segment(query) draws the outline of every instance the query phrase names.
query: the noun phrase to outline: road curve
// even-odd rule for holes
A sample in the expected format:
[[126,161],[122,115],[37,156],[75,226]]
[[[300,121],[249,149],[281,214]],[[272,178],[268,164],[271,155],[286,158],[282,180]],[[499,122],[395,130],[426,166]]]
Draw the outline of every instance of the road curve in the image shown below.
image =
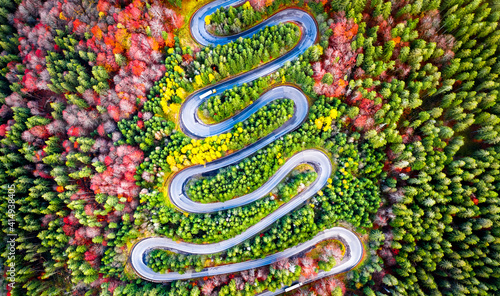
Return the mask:
[[[209,90],[215,89],[217,94],[221,94],[225,90],[253,81],[258,78],[272,73],[279,69],[287,62],[293,60],[306,51],[315,42],[317,35],[317,26],[313,17],[304,11],[297,9],[287,9],[276,14],[249,30],[229,37],[216,37],[206,31],[204,20],[206,16],[216,11],[217,7],[233,5],[246,2],[239,0],[223,1],[219,0],[210,3],[200,9],[191,18],[191,32],[194,38],[202,45],[222,45],[240,38],[248,38],[266,26],[270,26],[292,21],[301,27],[302,34],[296,46],[284,55],[265,64],[255,69],[223,81],[214,86],[209,86],[190,95],[183,104],[180,111],[180,124],[184,133],[193,138],[203,138],[229,131],[237,123],[245,120],[260,109],[269,100],[265,98],[262,102],[256,102],[232,118],[216,124],[209,125],[205,124],[199,119],[197,109],[208,97],[203,99],[199,97]],[[294,100],[296,104],[296,118],[303,118],[307,116],[308,110],[306,97],[302,92],[291,86],[281,86],[268,92],[274,92],[278,96],[273,98],[288,98]]]
[[[192,176],[215,170],[216,169],[227,166],[229,161],[232,163],[238,162],[247,156],[238,155],[238,158],[229,157],[217,163],[210,163],[206,167],[200,166],[195,166],[187,168],[173,178],[169,187],[169,195],[173,204],[184,211],[192,213],[209,213],[239,207],[253,202],[267,195],[275,187],[296,167],[301,164],[308,164],[312,165],[318,175],[315,181],[305,190],[298,194],[280,209],[280,217],[288,211],[285,210],[292,210],[300,204],[304,202],[327,184],[327,180],[330,176],[332,172],[332,166],[328,157],[323,152],[313,149],[303,151],[299,152],[287,160],[269,180],[258,189],[248,194],[224,202],[208,203],[200,203],[192,201],[186,194],[185,189],[185,185]],[[276,218],[271,213],[266,219],[271,217]]]
[[[137,274],[143,279],[154,282],[166,282],[235,272],[271,264],[276,261],[299,253],[326,239],[339,239],[346,247],[346,255],[342,261],[330,271],[318,273],[317,277],[301,284],[305,284],[326,276],[351,270],[361,260],[363,249],[362,243],[354,233],[342,227],[334,227],[319,233],[309,241],[265,258],[205,269],[200,272],[188,272],[181,274],[174,272],[163,274],[157,273],[147,266],[145,259],[148,253],[155,249],[164,249],[183,254],[212,254],[224,251],[260,233],[286,214],[299,207],[325,185],[332,172],[331,162],[322,151],[311,149],[300,152],[291,157],[262,187],[247,195],[225,202],[205,204],[196,203],[188,198],[185,192],[186,183],[194,176],[222,168],[240,161],[296,128],[306,119],[309,109],[307,98],[299,89],[289,86],[279,86],[268,91],[250,106],[232,118],[214,125],[205,125],[197,116],[197,111],[203,100],[199,97],[208,90],[216,89],[218,94],[234,86],[252,81],[261,76],[270,74],[297,57],[315,42],[317,34],[317,26],[313,18],[304,11],[296,9],[288,9],[280,12],[251,29],[239,34],[227,37],[213,36],[206,31],[204,20],[206,16],[215,12],[218,7],[242,4],[246,0],[217,0],[206,5],[198,10],[191,19],[191,34],[202,45],[215,45],[228,43],[237,39],[250,37],[264,27],[278,24],[283,22],[292,21],[300,26],[303,34],[297,45],[285,55],[258,68],[199,91],[189,96],[182,105],[180,119],[182,131],[194,138],[204,138],[229,131],[234,125],[245,120],[267,103],[280,98],[289,98],[295,102],[295,114],[282,126],[257,142],[237,152],[209,163],[205,166],[193,166],[180,171],[172,180],[169,187],[169,196],[173,204],[184,211],[194,213],[206,213],[238,207],[252,202],[266,195],[296,166],[303,163],[311,164],[318,175],[315,181],[305,190],[275,211],[237,236],[221,242],[203,245],[175,241],[164,237],[152,237],[141,240],[133,246],[130,256],[131,265]],[[284,292],[284,288],[273,292],[265,292],[258,295],[265,296],[277,295]]]
[[[199,272],[188,272],[181,274],[175,272],[171,272],[163,274],[155,272],[144,263],[145,256],[153,249],[163,249],[183,254],[212,254],[212,248],[213,244],[199,246],[193,253],[193,244],[183,243],[178,243],[168,238],[161,237],[147,238],[140,241],[134,246],[133,253],[142,254],[142,256],[131,256],[131,262],[135,270],[141,277],[153,282],[166,282],[211,276],[241,271],[268,265],[285,258],[291,257],[309,249],[322,241],[329,239],[337,239],[343,243],[347,248],[363,248],[360,240],[353,232],[341,227],[334,227],[321,232],[310,240],[281,252],[266,257],[262,259],[258,259],[222,266],[206,268]],[[345,257],[330,271],[320,273],[317,275],[322,277],[347,271],[355,267],[360,260],[362,253],[346,251]]]

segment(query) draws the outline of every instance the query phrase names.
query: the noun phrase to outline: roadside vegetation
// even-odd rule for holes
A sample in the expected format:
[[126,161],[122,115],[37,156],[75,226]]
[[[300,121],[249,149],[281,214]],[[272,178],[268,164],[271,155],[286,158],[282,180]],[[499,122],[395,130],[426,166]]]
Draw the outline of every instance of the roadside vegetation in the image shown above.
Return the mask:
[[[340,241],[332,240],[327,240],[320,243],[311,250],[296,255],[290,258],[286,258],[276,262],[270,266],[271,269],[286,270],[290,272],[291,278],[286,277],[282,279],[284,284],[289,285],[294,281],[299,279],[303,281],[313,277],[321,271],[329,271],[343,259],[345,251],[345,247]],[[156,272],[162,273],[174,271],[182,274],[187,271],[192,271],[199,272],[206,268],[215,267],[233,262],[234,260],[228,260],[224,257],[231,255],[227,254],[205,255],[207,256],[177,254],[167,250],[157,249],[148,254],[148,265]],[[252,273],[256,270],[242,271],[238,274]],[[270,274],[275,273],[270,270]],[[193,270],[189,268],[195,267]]]
[[[182,43],[178,35],[188,28],[177,6],[194,7],[192,2],[173,1],[0,0],[0,167],[3,236],[17,235],[15,255],[11,256],[5,239],[0,242],[0,263],[6,276],[8,266],[16,266],[16,284],[0,291],[1,295],[212,295],[250,295],[300,279],[307,268],[302,261],[279,263],[253,271],[166,284],[151,283],[137,278],[127,265],[130,246],[141,237],[160,235],[184,242],[201,243],[222,241],[240,233],[279,207],[315,179],[312,171],[289,176],[272,194],[248,205],[226,211],[201,215],[183,213],[172,207],[163,193],[169,176],[191,165],[203,165],[246,147],[285,123],[293,114],[293,102],[281,99],[269,104],[227,133],[203,139],[191,139],[178,128],[180,106],[192,92],[260,66],[287,53],[300,39],[301,29],[291,22],[261,29],[255,36],[212,48]],[[313,13],[319,27],[319,42],[272,74],[210,98],[198,109],[210,122],[222,122],[250,105],[265,90],[277,84],[294,84],[311,99],[310,113],[302,125],[242,162],[190,183],[189,196],[202,203],[228,200],[255,190],[293,154],[313,147],[327,152],[335,168],[327,185],[306,202],[263,232],[213,259],[222,264],[254,259],[290,248],[315,236],[320,231],[341,224],[367,237],[365,263],[345,275],[346,287],[336,278],[326,278],[291,294],[334,295],[345,293],[368,295],[497,295],[499,290],[500,117],[499,6],[483,0],[417,1],[357,0],[335,1],[278,1],[252,0],[240,7],[221,9],[209,19],[209,29],[224,36],[244,30],[286,6],[299,6]],[[155,252],[151,262],[158,271],[198,269],[205,266],[201,258]],[[329,269],[331,261],[321,259],[308,266]]]

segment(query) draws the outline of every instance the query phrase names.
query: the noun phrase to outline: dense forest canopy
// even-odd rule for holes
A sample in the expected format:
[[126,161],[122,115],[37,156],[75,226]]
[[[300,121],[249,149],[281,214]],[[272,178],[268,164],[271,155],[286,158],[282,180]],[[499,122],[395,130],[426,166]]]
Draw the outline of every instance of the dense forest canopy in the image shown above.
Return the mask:
[[171,202],[167,189],[172,178],[186,168],[206,165],[246,149],[289,123],[298,112],[292,99],[278,97],[226,132],[203,138],[191,138],[179,125],[183,104],[198,91],[210,90],[227,80],[265,66],[292,53],[303,36],[299,23],[291,22],[261,27],[253,36],[218,45],[200,46],[189,33],[191,14],[211,1],[107,0],[0,0],[0,178],[2,234],[0,264],[3,268],[1,295],[255,295],[301,282],[313,281],[285,295],[497,295],[500,289],[500,116],[499,3],[482,0],[335,0],[252,0],[217,10],[202,21],[207,31],[220,38],[246,31],[286,9],[299,9],[313,16],[319,32],[314,45],[272,73],[215,94],[198,105],[195,115],[206,124],[221,124],[251,107],[263,94],[278,86],[294,86],[307,96],[309,111],[305,119],[294,129],[239,162],[189,180],[184,189],[191,200],[201,203],[228,202],[259,189],[296,154],[312,148],[324,152],[334,168],[324,187],[262,232],[223,252],[207,255],[185,255],[158,248],[147,255],[148,265],[157,273],[201,271],[206,268],[263,258],[307,242],[322,231],[338,226],[354,231],[364,243],[363,262],[345,274],[314,280],[321,272],[334,269],[352,249],[343,241],[327,240],[307,251],[256,269],[165,283],[156,283],[140,278],[128,262],[133,245],[142,239],[159,236],[186,243],[198,244],[223,242],[244,232],[310,187],[321,177],[318,168],[304,165],[293,168],[266,196],[242,206],[203,214],[183,212]]

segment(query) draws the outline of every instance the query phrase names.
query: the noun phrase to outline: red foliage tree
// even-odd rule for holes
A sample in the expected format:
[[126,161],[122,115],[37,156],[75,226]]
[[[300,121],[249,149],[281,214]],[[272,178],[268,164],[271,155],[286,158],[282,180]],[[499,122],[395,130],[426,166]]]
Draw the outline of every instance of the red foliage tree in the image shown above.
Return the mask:
[[126,145],[116,147],[111,147],[110,151],[110,155],[106,156],[104,161],[108,168],[102,173],[94,175],[91,180],[91,188],[96,193],[104,193],[115,196],[136,197],[138,194],[140,189],[135,183],[134,175],[137,167],[142,161],[144,156],[142,151],[135,147]]
[[[332,36],[330,36],[328,48],[324,49],[324,53],[320,60],[312,65],[314,73],[313,77],[316,81],[314,88],[316,93],[325,95],[331,97],[338,97],[346,93],[347,82],[343,79],[350,76],[356,62],[356,57],[359,52],[351,50],[351,44],[353,37],[357,34],[358,26],[351,20],[346,19],[343,12],[339,12],[334,15],[335,22],[329,25],[333,32]],[[333,77],[333,84],[324,84],[321,80],[325,73],[330,73]]]

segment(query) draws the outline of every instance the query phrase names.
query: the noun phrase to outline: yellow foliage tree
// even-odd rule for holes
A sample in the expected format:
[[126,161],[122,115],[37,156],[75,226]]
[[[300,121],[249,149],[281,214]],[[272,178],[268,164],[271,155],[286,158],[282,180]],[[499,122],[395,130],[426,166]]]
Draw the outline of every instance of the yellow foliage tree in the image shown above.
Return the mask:
[[195,82],[199,87],[203,86],[203,82],[200,75],[196,75],[195,78]]
[[250,9],[251,7],[251,5],[249,1],[246,1],[243,6],[244,9]]
[[160,104],[164,113],[166,117],[168,117],[172,119],[177,119],[178,117],[181,105],[179,104],[173,103],[169,104],[165,101],[163,98]]
[[187,92],[182,88],[178,88],[176,91],[176,95],[182,99],[183,101],[186,98],[187,94]]

